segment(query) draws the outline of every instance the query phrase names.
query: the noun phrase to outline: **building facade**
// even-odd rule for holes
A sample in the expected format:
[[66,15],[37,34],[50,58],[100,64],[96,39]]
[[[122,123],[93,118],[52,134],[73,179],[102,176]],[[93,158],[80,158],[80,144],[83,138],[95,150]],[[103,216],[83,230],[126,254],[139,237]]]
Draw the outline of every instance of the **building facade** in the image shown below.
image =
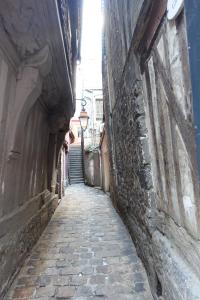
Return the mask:
[[[197,1],[185,2],[185,8],[179,0],[180,7],[171,19],[170,14],[170,1],[132,1],[108,0],[104,2],[105,18],[103,54],[103,78],[106,126],[108,134],[111,175],[111,191],[113,202],[120,212],[137,246],[138,252],[143,261],[148,272],[153,294],[156,299],[176,300],[181,299],[200,299],[200,258],[199,237],[200,233],[199,202],[199,180],[195,132],[194,108],[195,98],[193,77],[189,75],[198,69],[191,64],[191,56],[188,50],[192,49],[195,55],[195,44],[198,40],[191,39],[191,27],[195,19],[195,12],[199,7]],[[199,114],[199,104],[195,109],[195,114]],[[191,40],[194,44],[187,45]]]
[[76,112],[70,123],[71,129],[75,136],[75,144],[80,144],[81,142],[81,128],[79,118],[80,113],[82,109],[81,105],[83,100],[85,106],[84,107],[87,112],[89,117],[88,124],[86,131],[84,133],[85,146],[88,146],[95,147],[99,145],[101,129],[101,125],[103,121],[103,100],[102,89],[87,89],[82,91],[82,98],[78,98],[76,101]]
[[55,194],[57,174],[57,165],[60,149],[63,143],[64,137],[69,128],[69,122],[74,113],[74,72],[77,58],[79,54],[81,1],[77,0],[69,1],[63,0],[55,1],[51,0],[37,1],[5,0],[0,3],[0,107],[0,262],[0,297],[1,300],[14,276],[17,272],[28,252],[34,244],[45,227],[58,203],[58,198]]
[[[102,89],[97,88],[95,89],[86,89],[82,91],[82,98],[78,98],[76,102],[76,111],[75,115],[72,119],[70,125],[72,132],[74,133],[75,139],[74,145],[80,146],[82,137],[83,137],[84,141],[84,154],[84,171],[85,183],[91,186],[101,186],[100,158],[99,144],[101,137],[103,121],[103,100]],[[82,104],[84,105],[84,109],[86,110],[89,117],[87,127],[82,136],[81,127],[79,117],[80,113],[82,109]]]

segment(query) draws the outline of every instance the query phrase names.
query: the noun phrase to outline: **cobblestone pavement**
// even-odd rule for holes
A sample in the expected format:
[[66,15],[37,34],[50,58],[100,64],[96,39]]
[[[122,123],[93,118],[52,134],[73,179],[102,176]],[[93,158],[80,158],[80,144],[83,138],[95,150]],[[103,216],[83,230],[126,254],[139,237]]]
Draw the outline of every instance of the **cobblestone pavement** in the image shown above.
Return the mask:
[[67,189],[67,195],[61,202],[49,224],[38,242],[30,254],[12,286],[6,299],[35,299],[39,300],[62,299],[87,300],[91,299],[100,300],[106,299],[125,300],[152,300],[147,278],[143,265],[137,255],[132,241],[127,231],[120,218],[112,206],[109,197],[105,195],[102,191],[82,185],[73,185]]

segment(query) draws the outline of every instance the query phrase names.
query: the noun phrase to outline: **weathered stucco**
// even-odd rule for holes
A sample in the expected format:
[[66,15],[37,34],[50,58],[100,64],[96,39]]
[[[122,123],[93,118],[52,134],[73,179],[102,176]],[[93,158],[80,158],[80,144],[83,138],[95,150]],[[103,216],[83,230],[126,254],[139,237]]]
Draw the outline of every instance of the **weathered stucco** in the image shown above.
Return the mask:
[[85,183],[89,185],[90,186],[101,186],[100,166],[100,160],[99,151],[97,148],[96,150],[90,151],[85,151],[84,157],[84,161],[85,179]]
[[100,162],[101,180],[101,186],[104,191],[105,192],[109,192],[110,188],[110,163],[109,156],[108,139],[108,135],[104,127],[100,142]]
[[[57,1],[50,0],[46,1],[25,1],[19,0],[13,1],[7,0],[0,3],[0,126],[0,256],[0,299],[4,295],[13,277],[19,269],[25,257],[42,232],[49,220],[58,203],[58,198],[55,194],[58,156],[65,134],[69,127],[69,121],[74,111],[74,97],[73,93],[74,79],[74,66],[78,53],[76,48],[79,36],[79,17],[80,1],[67,1],[63,0]],[[73,21],[70,25],[71,17]]]
[[[165,14],[166,8],[166,1],[140,1],[140,6],[136,1],[132,1],[132,10],[123,12],[129,1],[105,1],[105,28],[103,62],[104,93],[106,124],[109,135],[111,175],[111,191],[113,202],[119,210],[132,235],[137,246],[138,252],[145,263],[155,300],[162,296],[166,300],[189,299],[200,299],[199,220],[199,188],[196,164],[196,156],[191,96],[190,76],[189,72],[184,10],[175,21],[168,21]],[[128,31],[131,42],[127,45],[127,50],[124,54],[122,45],[126,39]]]

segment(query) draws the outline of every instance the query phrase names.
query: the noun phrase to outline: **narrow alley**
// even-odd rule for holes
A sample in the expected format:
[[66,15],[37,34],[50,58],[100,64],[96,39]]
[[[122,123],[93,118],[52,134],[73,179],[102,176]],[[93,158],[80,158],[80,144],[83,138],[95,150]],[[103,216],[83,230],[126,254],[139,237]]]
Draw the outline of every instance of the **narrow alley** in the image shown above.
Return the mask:
[[75,299],[84,300],[88,299],[145,300],[149,300],[153,299],[150,293],[147,277],[143,266],[137,255],[132,241],[127,231],[120,218],[113,207],[111,202],[108,196],[98,189],[88,187],[81,184],[79,185],[73,185],[67,189],[67,195],[61,202],[49,224],[30,254],[12,286],[6,300],[15,299],[36,299],[40,300],[59,299]]
[[200,82],[200,0],[0,0],[0,300],[62,300],[66,299],[83,300],[200,300]]

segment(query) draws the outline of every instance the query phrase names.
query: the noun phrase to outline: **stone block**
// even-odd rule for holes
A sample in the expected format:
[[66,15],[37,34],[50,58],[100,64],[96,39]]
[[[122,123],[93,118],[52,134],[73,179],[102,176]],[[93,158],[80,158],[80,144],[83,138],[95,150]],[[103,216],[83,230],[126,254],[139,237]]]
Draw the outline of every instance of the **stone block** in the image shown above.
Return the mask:
[[70,286],[66,286],[64,287],[59,287],[56,293],[56,299],[68,299],[73,297],[75,293],[75,288]]

